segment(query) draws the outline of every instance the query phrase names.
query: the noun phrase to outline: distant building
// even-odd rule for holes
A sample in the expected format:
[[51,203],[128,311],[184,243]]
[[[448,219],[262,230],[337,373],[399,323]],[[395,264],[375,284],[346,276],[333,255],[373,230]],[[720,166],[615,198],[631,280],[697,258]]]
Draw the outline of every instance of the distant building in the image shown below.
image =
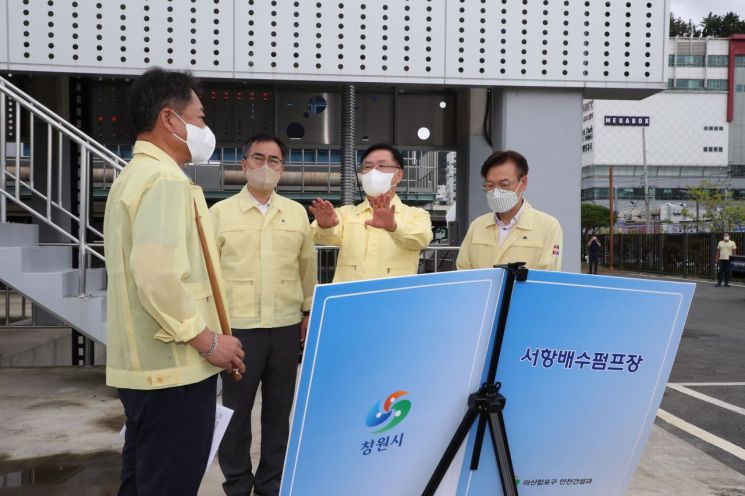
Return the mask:
[[[705,180],[729,188],[735,199],[745,199],[745,35],[735,35],[728,39],[670,39],[668,62],[668,89],[640,101],[618,100],[585,100],[583,105],[582,154],[582,201],[607,205],[609,200],[609,166],[613,166],[615,197],[614,208],[618,211],[644,209],[643,173],[645,160],[647,164],[650,206],[657,214],[653,220],[660,221],[660,206],[672,202],[678,204],[689,202],[688,188],[698,186]],[[695,210],[695,205],[688,205],[689,211]],[[675,222],[676,218],[666,219]]]

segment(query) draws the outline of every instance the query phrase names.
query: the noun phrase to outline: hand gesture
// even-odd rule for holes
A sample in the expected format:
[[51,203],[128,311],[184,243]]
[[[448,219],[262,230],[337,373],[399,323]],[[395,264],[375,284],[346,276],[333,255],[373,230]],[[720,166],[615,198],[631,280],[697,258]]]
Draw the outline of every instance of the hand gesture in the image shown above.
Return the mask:
[[395,205],[391,205],[391,197],[384,193],[376,197],[369,197],[369,202],[373,211],[373,219],[364,222],[369,226],[384,229],[387,231],[392,232],[396,230],[397,226],[395,218]]
[[316,198],[310,205],[309,209],[315,218],[320,228],[331,228],[336,226],[339,222],[336,212],[332,204],[324,199]]

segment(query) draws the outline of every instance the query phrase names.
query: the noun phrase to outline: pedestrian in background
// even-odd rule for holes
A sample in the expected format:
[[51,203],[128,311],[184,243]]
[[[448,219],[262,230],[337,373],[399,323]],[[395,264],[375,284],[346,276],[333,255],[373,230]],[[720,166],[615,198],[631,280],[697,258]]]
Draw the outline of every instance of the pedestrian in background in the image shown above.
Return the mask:
[[589,274],[598,274],[598,268],[599,256],[602,245],[601,244],[595,235],[593,235],[587,245],[588,250]]
[[723,235],[723,240],[718,242],[717,246],[716,261],[718,265],[718,271],[716,288],[722,286],[722,282],[724,279],[724,286],[729,288],[730,257],[736,253],[737,246],[734,242],[730,240],[730,234],[725,232]]

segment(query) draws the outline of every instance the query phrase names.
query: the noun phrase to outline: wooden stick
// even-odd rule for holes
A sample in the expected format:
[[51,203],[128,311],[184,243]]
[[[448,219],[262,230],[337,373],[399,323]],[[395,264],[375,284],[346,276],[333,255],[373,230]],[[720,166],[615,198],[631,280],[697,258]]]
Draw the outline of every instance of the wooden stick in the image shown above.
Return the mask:
[[[195,218],[198,234],[212,292],[221,328],[222,334],[231,335],[230,329],[231,329],[227,314],[218,283],[217,278],[210,254],[206,238],[197,206],[196,201],[194,199]],[[231,373],[234,380],[239,381],[243,377],[237,369],[233,369]]]

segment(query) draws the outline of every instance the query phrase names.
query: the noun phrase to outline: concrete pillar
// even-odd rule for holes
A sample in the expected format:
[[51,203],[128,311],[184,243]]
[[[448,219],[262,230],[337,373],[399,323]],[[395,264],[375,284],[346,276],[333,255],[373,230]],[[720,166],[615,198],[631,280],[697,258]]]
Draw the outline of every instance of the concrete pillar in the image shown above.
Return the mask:
[[484,134],[484,121],[487,116],[488,90],[483,88],[476,89],[464,89],[459,91],[457,104],[458,114],[457,118],[458,140],[456,170],[456,206],[457,234],[449,233],[451,244],[460,244],[465,236],[466,232],[471,221],[488,210],[481,187],[483,182],[479,172],[483,161],[492,153],[492,148]]
[[492,109],[493,123],[493,149],[513,149],[525,155],[530,167],[528,188],[525,196],[534,207],[550,214],[558,219],[562,227],[564,236],[562,272],[579,272],[581,257],[581,220],[580,211],[581,189],[581,137],[582,95],[580,90],[516,89],[496,90]]

